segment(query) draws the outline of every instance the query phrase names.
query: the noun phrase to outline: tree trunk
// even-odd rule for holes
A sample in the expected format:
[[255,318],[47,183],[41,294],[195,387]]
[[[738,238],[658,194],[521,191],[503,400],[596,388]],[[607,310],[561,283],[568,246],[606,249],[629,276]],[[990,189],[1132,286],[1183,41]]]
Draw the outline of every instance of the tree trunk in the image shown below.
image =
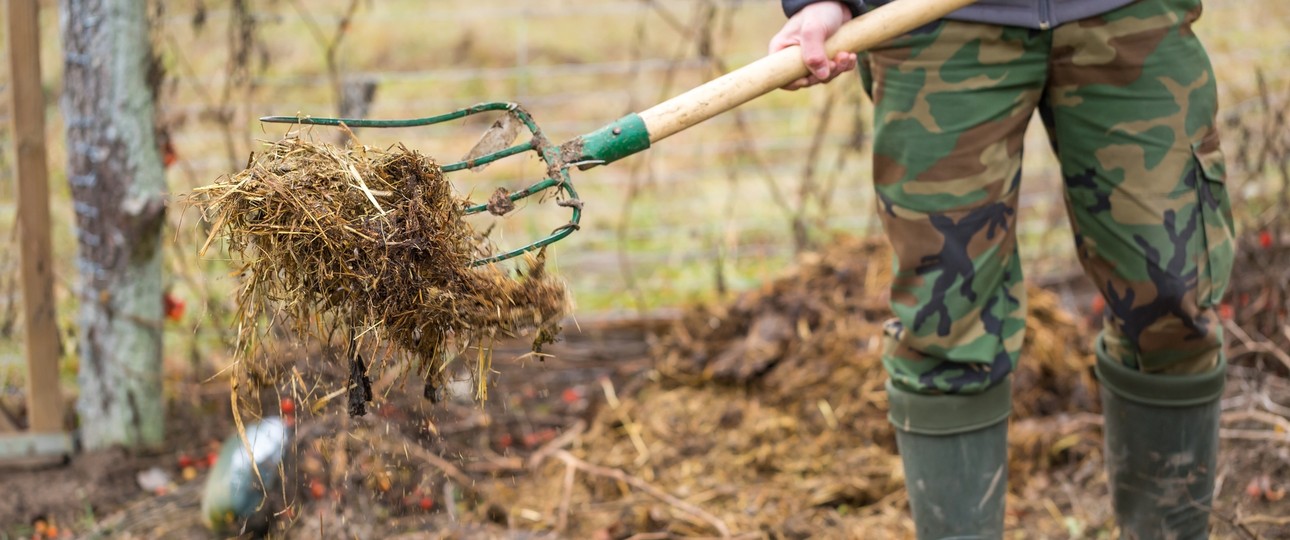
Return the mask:
[[86,448],[153,446],[163,439],[163,405],[161,381],[162,294],[160,242],[165,213],[164,177],[154,131],[154,94],[148,83],[152,60],[145,4],[142,0],[60,0],[60,24],[64,53],[64,90],[61,102],[66,124],[69,179],[77,225],[79,390],[77,406],[82,440]]

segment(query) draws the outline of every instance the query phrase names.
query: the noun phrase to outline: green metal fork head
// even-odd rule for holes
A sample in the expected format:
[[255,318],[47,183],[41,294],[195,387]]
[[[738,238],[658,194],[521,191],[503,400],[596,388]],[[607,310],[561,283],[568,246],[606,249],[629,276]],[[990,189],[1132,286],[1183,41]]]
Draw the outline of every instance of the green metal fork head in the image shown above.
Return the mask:
[[[503,261],[557,242],[578,230],[581,216],[581,203],[569,177],[568,167],[584,165],[577,160],[570,162],[563,156],[561,147],[550,143],[528,113],[516,103],[490,101],[442,115],[422,118],[391,120],[324,118],[301,116],[269,116],[260,118],[261,122],[307,125],[383,128],[400,128],[433,125],[487,112],[504,111],[522,124],[531,134],[529,140],[475,157],[440,166],[444,173],[483,166],[503,158],[530,151],[534,151],[546,166],[546,177],[523,189],[509,193],[506,197],[512,202],[555,188],[564,195],[559,204],[571,208],[570,222],[553,230],[548,236],[522,247],[473,261],[472,265],[480,265]],[[465,215],[477,214],[488,210],[490,204],[482,203],[466,207]]]

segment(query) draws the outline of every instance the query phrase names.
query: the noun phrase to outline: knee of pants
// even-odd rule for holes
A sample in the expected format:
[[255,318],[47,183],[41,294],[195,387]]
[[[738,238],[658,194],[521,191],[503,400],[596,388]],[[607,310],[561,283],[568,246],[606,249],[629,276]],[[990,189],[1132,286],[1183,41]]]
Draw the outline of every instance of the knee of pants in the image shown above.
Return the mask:
[[909,335],[897,318],[886,322],[884,329],[882,362],[893,384],[902,390],[922,394],[974,395],[985,392],[1006,380],[1015,367],[1018,349],[1024,336],[1024,321],[1018,321],[1014,335],[1008,343],[1000,342],[997,347],[968,347],[968,351],[956,351],[960,353],[989,353],[976,361],[969,361],[970,356],[963,354],[954,359],[940,358],[920,351],[907,342]]
[[1198,305],[1191,295],[1179,297],[1159,297],[1153,303],[1161,307],[1154,310],[1137,310],[1124,314],[1111,314],[1103,331],[1100,348],[1113,360],[1146,373],[1175,374],[1190,374],[1208,372],[1216,366],[1222,353],[1223,334],[1219,316],[1212,307]]

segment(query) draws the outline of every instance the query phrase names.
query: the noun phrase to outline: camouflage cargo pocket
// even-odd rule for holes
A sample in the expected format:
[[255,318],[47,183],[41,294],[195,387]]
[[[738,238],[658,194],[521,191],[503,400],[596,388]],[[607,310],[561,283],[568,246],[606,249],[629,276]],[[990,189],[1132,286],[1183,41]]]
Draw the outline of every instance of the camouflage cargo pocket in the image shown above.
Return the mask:
[[1203,234],[1198,235],[1202,243],[1197,261],[1199,268],[1197,290],[1197,303],[1203,307],[1212,307],[1219,304],[1226,290],[1233,267],[1234,251],[1233,219],[1227,189],[1224,156],[1217,142],[1217,134],[1213,131],[1205,139],[1191,145],[1196,169],[1197,202]]

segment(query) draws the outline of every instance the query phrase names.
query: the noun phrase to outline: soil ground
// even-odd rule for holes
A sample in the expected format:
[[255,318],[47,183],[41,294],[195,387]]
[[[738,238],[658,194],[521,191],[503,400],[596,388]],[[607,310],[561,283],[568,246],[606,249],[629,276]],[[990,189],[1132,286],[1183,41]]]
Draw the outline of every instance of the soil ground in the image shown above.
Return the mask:
[[[653,539],[728,536],[743,538],[913,538],[899,463],[888,422],[876,338],[886,313],[883,252],[872,244],[848,240],[824,253],[804,255],[792,272],[721,304],[697,307],[669,318],[573,324],[546,360],[525,356],[525,343],[504,344],[496,352],[490,397],[482,407],[471,401],[465,376],[451,398],[436,404],[423,399],[421,385],[378,376],[368,416],[349,419],[343,399],[326,398],[348,375],[332,353],[295,350],[281,358],[278,372],[305,374],[261,390],[260,412],[276,415],[286,397],[299,409],[292,451],[295,474],[285,491],[290,503],[267,534],[284,538],[534,538]],[[1030,323],[1025,359],[1016,374],[1009,454],[1008,538],[1113,538],[1115,534],[1103,469],[1096,383],[1090,369],[1093,325],[1068,313],[1051,287],[1030,289]],[[184,459],[203,456],[233,429],[225,380],[190,387],[172,404],[168,445],[155,453],[83,452],[65,466],[6,472],[0,499],[0,537],[31,538],[38,519],[59,526],[56,537],[119,538],[216,538],[198,523],[203,470],[185,480]],[[1290,479],[1290,446],[1285,429],[1290,393],[1285,367],[1263,356],[1234,357],[1226,397],[1213,528],[1215,538],[1290,538],[1290,499],[1283,498]],[[156,466],[175,482],[163,492],[143,492],[135,475]]]

